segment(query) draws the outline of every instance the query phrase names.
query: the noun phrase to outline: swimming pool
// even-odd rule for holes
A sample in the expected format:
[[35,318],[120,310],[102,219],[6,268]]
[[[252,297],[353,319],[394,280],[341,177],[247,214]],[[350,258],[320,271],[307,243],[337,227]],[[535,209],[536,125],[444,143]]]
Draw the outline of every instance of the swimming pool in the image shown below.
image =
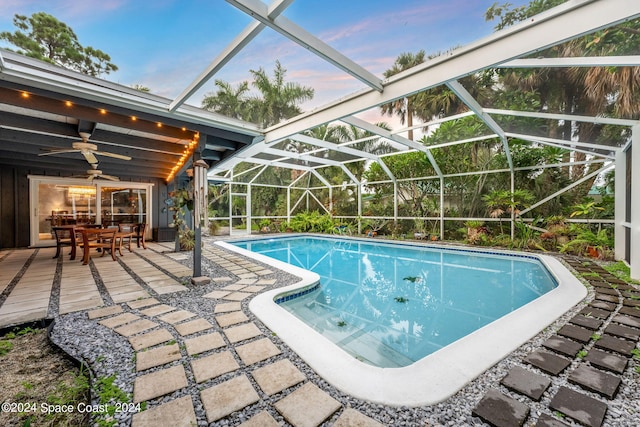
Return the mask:
[[[433,248],[425,245],[407,244],[388,245],[371,239],[328,239],[316,236],[314,241],[286,237],[274,239],[234,242],[253,250],[261,247],[278,260],[222,242],[218,244],[300,276],[302,280],[295,285],[267,292],[253,299],[250,304],[251,310],[324,378],[339,389],[362,399],[393,405],[421,405],[435,403],[445,399],[529,339],[586,296],[585,287],[554,258],[495,251],[491,253],[463,248]],[[473,303],[471,308],[463,309],[452,297],[454,292],[441,286],[443,278],[464,270],[471,271],[472,279],[458,279],[457,287],[473,301],[480,295],[489,296],[481,303]],[[310,318],[316,317],[329,338],[283,308],[283,304],[302,304],[308,296]],[[360,313],[348,314],[349,305],[357,297],[371,305],[366,309],[380,318],[392,311],[392,323],[362,320]],[[408,320],[407,311],[424,312],[445,319],[444,326],[434,326],[430,320]],[[358,261],[359,267],[346,267],[345,259],[361,251],[367,256]],[[461,318],[479,318],[483,323],[475,331],[459,322]],[[399,357],[401,348],[429,348],[426,356],[415,355],[412,351]],[[328,300],[339,302],[340,317],[325,311]],[[509,295],[505,302],[498,303],[498,320],[490,320],[488,314],[505,293]],[[331,334],[340,341],[356,342],[353,348],[342,349],[331,341]],[[450,344],[440,340],[451,325],[457,335]],[[526,282],[531,276],[540,276],[548,282],[545,286]],[[287,249],[293,245],[309,248],[305,256]],[[492,257],[507,259],[508,267],[494,265]],[[319,275],[312,270],[323,263],[329,267]],[[355,290],[354,282],[363,282],[366,290]],[[390,266],[380,267],[379,258],[390,260]],[[534,270],[523,269],[521,263],[538,265]],[[484,286],[487,281],[497,284],[497,290]],[[520,294],[528,294],[529,302],[520,302]],[[330,242],[336,250],[326,251],[326,242]],[[273,249],[274,241],[288,248]],[[383,245],[383,251],[392,251],[384,255],[375,253]],[[387,300],[386,308],[376,305],[380,300]],[[328,293],[325,284],[337,287]],[[375,347],[383,347],[383,352],[370,351]],[[420,255],[408,256],[419,248]],[[435,302],[444,302],[444,306],[435,307]],[[355,339],[367,335],[363,342]],[[420,267],[415,257],[422,258]]]
[[321,282],[312,292],[276,300],[281,306],[359,360],[380,367],[400,367],[409,365],[528,303],[556,287],[557,283],[538,259],[531,257],[488,254],[475,251],[445,250],[427,247],[353,241],[319,237],[299,236],[291,238],[265,239],[258,241],[235,242],[238,246],[317,273]]

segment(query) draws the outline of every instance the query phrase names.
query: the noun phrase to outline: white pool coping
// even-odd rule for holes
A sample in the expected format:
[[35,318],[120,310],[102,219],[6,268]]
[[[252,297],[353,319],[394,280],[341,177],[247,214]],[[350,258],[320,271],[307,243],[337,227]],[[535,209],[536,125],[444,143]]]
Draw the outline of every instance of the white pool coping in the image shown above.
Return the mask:
[[[375,367],[359,361],[299,319],[274,302],[275,298],[284,293],[316,284],[321,278],[315,273],[224,242],[215,242],[220,246],[287,272],[302,278],[296,284],[268,291],[255,297],[249,304],[251,311],[322,377],[338,389],[354,397],[376,403],[395,406],[420,406],[434,404],[445,400],[529,340],[586,297],[587,289],[559,260],[550,256],[529,253],[525,255],[537,258],[543,263],[558,282],[558,287],[529,303],[491,323],[406,367],[394,368]],[[484,252],[523,255],[514,251],[493,250],[477,251]],[[474,250],[467,247],[446,246],[452,249]],[[355,239],[372,243],[371,239]]]

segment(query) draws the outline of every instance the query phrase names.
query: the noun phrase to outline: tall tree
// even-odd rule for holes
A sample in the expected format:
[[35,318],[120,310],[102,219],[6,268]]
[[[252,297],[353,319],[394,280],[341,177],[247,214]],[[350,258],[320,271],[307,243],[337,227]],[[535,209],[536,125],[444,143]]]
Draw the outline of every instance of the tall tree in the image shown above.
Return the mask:
[[[595,67],[582,68],[543,68],[531,70],[504,70],[496,72],[500,79],[500,86],[507,91],[520,91],[535,92],[539,97],[539,109],[548,112],[595,116],[601,115],[625,118],[640,118],[640,73],[636,67]],[[640,21],[635,20],[569,41],[537,53],[536,56],[557,57],[610,56],[635,54],[640,48]],[[496,30],[502,29],[529,18],[534,15],[564,2],[564,0],[533,0],[528,5],[512,8],[510,4],[495,4],[484,14],[487,20],[497,20]],[[568,140],[577,139],[584,142],[602,142],[601,136],[606,127],[589,123],[565,120],[563,125],[549,126],[549,136]],[[572,178],[577,179],[587,173],[584,165],[572,166]],[[585,160],[586,154],[577,152],[574,156],[575,161]],[[582,190],[589,189],[592,183],[588,182],[581,186]],[[611,135],[607,132],[607,139],[611,140]],[[620,137],[612,140],[620,141]]]
[[299,104],[313,98],[314,92],[312,88],[303,86],[297,83],[285,81],[286,69],[277,60],[272,80],[261,66],[258,70],[249,70],[253,77],[252,85],[258,90],[258,94],[253,95],[249,94],[249,82],[243,81],[235,88],[228,83],[220,80],[216,80],[217,91],[206,95],[202,102],[203,108],[235,118],[258,123],[265,127],[272,125],[301,113]]
[[109,55],[100,50],[89,46],[84,47],[80,44],[76,35],[70,27],[45,12],[36,12],[29,17],[17,14],[14,16],[13,23],[18,29],[13,33],[6,31],[0,32],[0,39],[5,40],[18,48],[17,52],[21,54],[93,76],[99,76],[118,70],[117,66],[112,63]]
[[[414,110],[413,105],[415,96],[411,96],[404,98],[400,98],[390,103],[381,106],[382,113],[390,116],[395,115],[399,117],[402,125],[406,123],[409,128],[408,135],[408,139],[413,140],[413,122]],[[403,53],[398,56],[392,67],[383,73],[384,77],[388,78],[416,66],[425,61],[425,51],[421,50],[415,54],[411,53]]]
[[285,82],[286,69],[282,66],[280,62],[276,61],[273,80],[270,78],[262,67],[257,70],[250,70],[254,80],[251,84],[260,91],[261,96],[249,99],[249,103],[256,107],[251,109],[254,116],[254,121],[260,123],[265,127],[276,124],[283,120],[290,118],[301,113],[299,104],[312,99],[314,94],[314,89],[292,82]]
[[228,83],[217,79],[214,84],[219,88],[214,94],[209,94],[202,100],[202,108],[222,114],[228,117],[237,119],[248,120],[247,95],[249,91],[249,87],[247,82],[242,82],[235,87]]

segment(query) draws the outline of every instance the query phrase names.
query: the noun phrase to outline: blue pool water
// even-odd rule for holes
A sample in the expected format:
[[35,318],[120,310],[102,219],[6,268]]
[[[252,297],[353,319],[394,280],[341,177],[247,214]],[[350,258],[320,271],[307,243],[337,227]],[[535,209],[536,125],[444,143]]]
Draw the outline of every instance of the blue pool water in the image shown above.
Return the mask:
[[234,242],[237,246],[316,272],[321,278],[318,289],[281,303],[280,305],[358,359],[378,367],[394,367],[407,366],[530,302],[556,287],[557,283],[538,259],[526,256],[491,254],[472,251],[339,239],[300,236],[296,237]]

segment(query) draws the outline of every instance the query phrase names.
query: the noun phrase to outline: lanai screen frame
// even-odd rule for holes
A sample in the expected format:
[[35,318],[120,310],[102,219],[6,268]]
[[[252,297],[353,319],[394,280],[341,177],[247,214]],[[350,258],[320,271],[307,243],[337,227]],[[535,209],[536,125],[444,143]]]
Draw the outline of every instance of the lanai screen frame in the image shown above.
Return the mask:
[[[355,151],[347,146],[309,139],[301,132],[326,123],[342,122],[373,133],[406,149],[423,151],[436,172],[436,177],[426,177],[440,180],[440,217],[441,236],[444,231],[443,180],[447,178],[433,158],[428,147],[399,135],[407,129],[390,132],[353,116],[358,113],[439,85],[446,85],[469,109],[467,114],[476,116],[494,133],[486,137],[500,138],[508,163],[507,171],[487,171],[466,173],[510,173],[511,192],[514,192],[514,169],[507,141],[512,137],[537,144],[558,146],[575,151],[585,150],[604,165],[592,174],[603,172],[615,166],[618,171],[617,176],[626,176],[627,160],[625,153],[630,150],[632,163],[640,164],[640,150],[632,150],[632,143],[640,138],[640,121],[634,120],[492,109],[481,106],[459,82],[461,78],[488,68],[595,67],[620,66],[640,66],[640,56],[525,59],[531,54],[592,32],[640,17],[640,3],[632,0],[572,0],[521,23],[500,31],[467,46],[460,48],[385,80],[379,79],[285,18],[281,14],[294,0],[276,0],[267,5],[257,0],[226,0],[231,4],[255,18],[255,22],[247,27],[171,105],[176,108],[197,90],[262,30],[268,26],[360,80],[368,87],[347,97],[264,130],[264,137],[212,168],[208,173],[209,180],[247,187],[244,194],[248,199],[247,224],[251,228],[251,186],[260,185],[255,179],[248,183],[235,181],[233,170],[238,163],[246,162],[267,167],[291,168],[316,177],[331,192],[334,187],[324,180],[317,170],[326,167],[340,167],[351,180],[357,191],[358,217],[362,212],[362,184],[339,162],[305,154],[287,153],[273,150],[274,145],[286,139],[296,139],[319,148],[360,156],[360,161],[375,161],[385,170],[394,186],[394,220],[398,219],[398,205],[397,180],[385,166],[383,157]],[[518,116],[624,126],[632,129],[632,137],[623,148],[572,140],[568,141],[506,132],[493,118],[497,115]],[[640,278],[640,211],[640,196],[627,195],[627,188],[616,179],[615,257],[621,259],[629,252],[633,278]],[[640,171],[631,171],[630,188],[640,188]],[[288,217],[291,212],[290,191],[299,180],[286,186]],[[266,152],[282,156],[273,160],[266,160],[257,156]],[[559,192],[536,202],[527,211],[557,196]],[[301,161],[313,161],[316,166],[298,166]],[[516,217],[513,212],[510,217],[512,232]],[[437,121],[443,122],[460,117],[452,116]],[[420,129],[434,122],[412,126]],[[473,141],[453,141],[452,145]],[[578,184],[577,180],[562,192]],[[568,164],[550,165],[560,167]]]

